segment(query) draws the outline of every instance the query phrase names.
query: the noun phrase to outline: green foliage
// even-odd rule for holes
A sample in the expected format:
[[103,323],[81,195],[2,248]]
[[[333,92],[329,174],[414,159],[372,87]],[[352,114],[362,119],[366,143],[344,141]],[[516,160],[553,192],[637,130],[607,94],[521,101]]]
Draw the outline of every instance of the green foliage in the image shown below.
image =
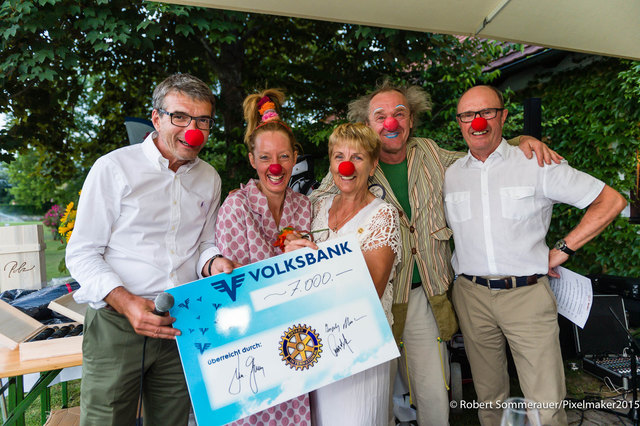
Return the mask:
[[[77,171],[76,165],[89,165],[100,154],[119,145],[111,140],[103,144],[83,144],[82,142],[95,135],[94,128],[100,125],[101,118],[110,117],[97,109],[92,120],[87,121],[86,117],[97,102],[95,94],[109,88],[110,74],[131,74],[132,63],[139,59],[144,35],[131,30],[141,19],[141,8],[123,1],[103,2],[75,2],[64,0],[43,1],[4,1],[0,6],[0,112],[9,115],[9,125],[0,131],[0,145],[11,154],[33,148],[48,156],[47,160],[42,160],[42,172],[56,180],[62,181],[73,177]],[[144,77],[144,72],[132,79],[134,85]],[[5,161],[13,161],[11,155],[1,154]],[[135,96],[137,90],[129,89],[130,96]],[[103,126],[100,131],[110,131],[109,126]]]
[[[576,68],[558,73],[538,76],[531,82],[526,90],[516,93],[509,89],[504,91],[505,102],[509,115],[503,131],[506,138],[522,134],[523,124],[523,100],[529,97],[540,97],[542,101],[543,140],[568,160],[571,165],[600,179],[627,197],[637,183],[635,156],[640,146],[640,62],[602,58],[585,67]],[[640,226],[630,224],[627,218],[619,217],[597,237],[567,262],[566,266],[582,274],[606,274],[628,276],[640,276]],[[434,108],[424,124],[416,133],[436,140],[440,146],[453,150],[466,151],[466,146],[454,119],[456,99],[471,85],[490,82],[492,76],[467,81],[466,77],[450,82],[444,96],[447,100],[442,100],[436,91],[433,97]],[[585,211],[562,205],[555,206],[547,241],[551,245],[579,223]],[[443,84],[436,84],[441,89]]]
[[0,213],[7,215],[14,216],[38,216],[42,213],[42,209],[34,206],[30,204],[28,205],[23,205],[13,202],[9,204],[0,203]]
[[6,164],[0,161],[0,203],[7,203],[10,198],[9,190],[10,186],[8,172],[6,168]]
[[30,150],[20,155],[6,167],[9,185],[8,191],[12,197],[14,202],[25,207],[28,211],[34,211],[41,215],[52,204],[56,202],[64,202],[75,193],[76,195],[83,182],[77,178],[61,184],[57,183],[48,177],[47,167],[53,167],[45,156],[35,150]]
[[8,165],[7,169],[11,186],[9,190],[16,204],[29,205],[45,210],[45,205],[51,201],[50,195],[55,191],[55,186],[52,181],[42,178],[38,179],[38,174],[36,164],[39,160],[34,151],[19,156],[13,162]]
[[[518,96],[520,101],[528,97],[541,97],[543,106],[543,133],[549,146],[563,155],[571,165],[600,179],[628,197],[636,184],[636,168],[635,155],[640,146],[640,63],[614,59],[602,59],[584,67],[550,75],[542,75]],[[566,266],[582,274],[606,274],[628,276],[640,276],[640,226],[629,224],[628,218],[618,217],[603,233],[581,249],[576,256],[572,257]],[[551,244],[579,223],[584,211],[563,205],[555,207],[547,243]],[[513,126],[515,116],[510,115],[509,120]]]
[[[0,3],[0,111],[9,121],[0,131],[0,160],[8,161],[7,178],[14,201],[42,209],[51,202],[65,203],[75,197],[89,167],[97,157],[127,143],[124,117],[150,117],[152,90],[158,82],[174,72],[189,72],[210,83],[218,97],[216,126],[201,156],[215,166],[223,178],[224,194],[253,176],[242,140],[243,126],[242,101],[248,93],[268,87],[282,87],[289,97],[283,114],[307,153],[315,156],[316,175],[321,178],[327,168],[326,141],[335,124],[345,120],[348,102],[372,89],[376,82],[387,76],[396,82],[421,85],[430,93],[433,105],[415,134],[432,138],[448,149],[466,149],[454,119],[458,95],[475,84],[492,82],[498,72],[482,73],[484,66],[509,49],[522,49],[520,45],[499,44],[476,39],[237,12],[152,2],[140,3],[117,0],[5,0]],[[640,63],[609,59],[579,69],[542,77],[522,93],[506,93],[510,116],[504,133],[510,137],[521,132],[523,97],[542,96],[544,133],[551,147],[564,155],[576,167],[593,174],[627,195],[634,185],[634,158],[640,134]],[[581,272],[640,276],[640,247],[637,230],[621,217],[567,265]],[[553,241],[576,225],[583,213],[572,208],[558,207],[548,237]],[[8,186],[0,173],[0,198]]]
[[453,150],[466,151],[467,149],[455,119],[457,100],[464,91],[478,84],[490,84],[498,76],[499,72],[495,71],[488,73],[483,72],[484,67],[493,60],[513,50],[519,49],[523,46],[516,44],[499,44],[491,41],[468,38],[451,44],[449,48],[442,47],[447,54],[458,61],[454,66],[434,64],[423,71],[419,83],[430,93],[433,105],[431,111],[424,116],[425,121],[421,127],[417,129],[416,135],[430,138],[436,141],[444,148]]
[[202,156],[215,164],[223,179],[225,190],[235,188],[254,173],[247,165],[246,152],[242,143],[243,121],[241,103],[248,93],[267,87],[282,87],[290,97],[283,117],[292,125],[306,151],[325,157],[326,135],[331,127],[326,118],[345,119],[348,102],[371,89],[382,76],[402,76],[403,80],[424,86],[434,97],[433,129],[448,122],[453,91],[485,79],[480,72],[499,47],[471,39],[461,40],[452,36],[420,33],[151,2],[142,5],[122,0],[7,0],[0,4],[0,112],[8,115],[10,124],[0,131],[0,144],[9,154],[0,154],[7,161],[12,161],[12,154],[34,149],[47,158],[39,161],[42,174],[59,183],[83,176],[98,156],[126,144],[125,117],[149,117],[151,92],[158,82],[174,72],[189,72],[212,84],[218,96],[217,126]]

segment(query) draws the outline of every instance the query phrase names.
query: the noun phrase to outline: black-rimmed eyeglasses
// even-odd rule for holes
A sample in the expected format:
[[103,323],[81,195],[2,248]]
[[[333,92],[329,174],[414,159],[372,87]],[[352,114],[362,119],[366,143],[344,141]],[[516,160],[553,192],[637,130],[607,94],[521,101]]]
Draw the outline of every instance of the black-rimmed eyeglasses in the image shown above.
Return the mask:
[[492,119],[496,117],[498,111],[502,111],[506,108],[486,108],[479,111],[466,111],[455,115],[461,122],[466,123],[470,122],[474,120],[477,115],[487,120]]
[[204,116],[198,117],[193,117],[187,114],[183,113],[172,113],[162,109],[156,109],[161,113],[170,116],[170,120],[173,125],[180,127],[188,127],[192,120],[195,120],[197,128],[201,130],[211,130],[214,122],[212,118]]

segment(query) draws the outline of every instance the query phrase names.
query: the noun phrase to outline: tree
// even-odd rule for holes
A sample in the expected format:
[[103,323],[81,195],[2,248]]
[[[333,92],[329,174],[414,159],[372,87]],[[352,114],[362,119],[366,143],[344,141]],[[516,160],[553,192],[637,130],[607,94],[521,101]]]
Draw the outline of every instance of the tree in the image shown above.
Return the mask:
[[126,143],[123,124],[125,116],[149,117],[150,113],[150,94],[155,84],[173,72],[189,72],[212,84],[219,96],[218,115],[221,119],[204,154],[226,177],[223,181],[227,190],[247,179],[246,155],[241,136],[243,126],[241,103],[246,93],[268,86],[285,88],[290,100],[286,117],[308,150],[324,156],[330,117],[344,119],[348,102],[371,88],[384,75],[397,76],[425,87],[433,93],[435,109],[431,118],[437,123],[450,112],[455,92],[481,78],[481,68],[496,50],[490,43],[447,36],[191,7],[152,2],[141,5],[121,0],[36,0],[26,1],[8,0],[0,5],[0,110],[11,117],[10,126],[0,132],[0,142],[10,154],[31,148],[47,153],[47,162],[56,167],[43,167],[43,173],[60,182],[86,170],[98,156]]
[[41,159],[42,154],[34,150],[29,150],[20,155],[6,167],[7,179],[10,185],[8,191],[16,204],[29,208],[29,210],[40,211],[44,212],[50,205],[56,202],[61,203],[65,203],[76,195],[82,183],[77,179],[61,183],[55,182],[42,172]]
[[[267,87],[284,87],[290,99],[284,114],[306,151],[320,159],[326,157],[326,141],[335,121],[345,120],[348,102],[371,89],[382,76],[423,86],[432,95],[433,107],[416,133],[431,137],[445,147],[465,149],[454,121],[455,103],[462,91],[479,82],[490,82],[495,74],[482,74],[483,66],[502,52],[500,45],[476,39],[191,7],[152,2],[140,4],[119,0],[6,0],[0,4],[0,114],[7,114],[10,123],[0,131],[0,159],[7,161],[27,156],[11,167],[47,178],[42,184],[52,192],[76,187],[97,157],[127,143],[124,117],[150,117],[152,88],[169,74],[187,71],[210,83],[218,95],[218,123],[202,156],[222,173],[225,193],[251,176],[241,135],[243,127],[241,101],[247,93]],[[621,191],[630,190],[633,150],[638,148],[640,64],[614,60],[591,68],[581,77],[568,73],[535,83],[524,95],[541,94],[545,97],[544,119],[551,146],[569,158],[576,167],[592,172]],[[634,263],[627,273],[640,274],[637,232],[621,219],[601,237],[604,249],[585,249],[585,262],[577,265],[577,270],[624,273],[630,258]],[[560,210],[552,225],[552,239],[574,224],[578,214]],[[518,133],[518,106],[510,103],[512,134]],[[321,175],[327,164],[320,160],[315,167]],[[620,255],[621,247],[630,247],[630,254]],[[596,145],[600,155],[592,155]]]
[[33,151],[18,156],[14,161],[10,163],[7,169],[9,178],[12,184],[9,191],[16,203],[25,206],[34,206],[38,208],[42,208],[51,201],[51,195],[55,192],[56,186],[52,181],[45,178],[38,178],[38,172],[32,173],[34,166],[38,160],[38,155]]
[[[636,155],[640,145],[640,63],[610,58],[603,58],[577,70],[570,70],[551,75],[541,75],[520,94],[522,98],[535,96],[541,97],[544,105],[543,114],[544,134],[549,145],[566,157],[571,165],[595,176],[627,196],[636,188]],[[628,218],[618,217],[601,235],[580,250],[580,255],[571,257],[568,267],[585,274],[606,274],[630,276],[640,276],[640,239],[638,226],[629,223]],[[584,212],[565,206],[560,206],[555,209],[548,239],[551,243],[564,235],[578,223]]]
[[10,196],[9,191],[10,186],[9,182],[9,178],[6,165],[5,163],[0,162],[0,204],[8,202]]

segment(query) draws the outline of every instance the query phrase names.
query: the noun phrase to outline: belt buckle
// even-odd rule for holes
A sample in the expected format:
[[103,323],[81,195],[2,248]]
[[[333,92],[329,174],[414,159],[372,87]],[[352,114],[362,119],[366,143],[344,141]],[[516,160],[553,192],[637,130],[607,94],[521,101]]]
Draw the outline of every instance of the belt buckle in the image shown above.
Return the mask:
[[[500,280],[498,280],[486,279],[486,286],[491,290],[500,290],[503,288],[498,285]],[[496,283],[496,285],[491,285],[494,283]]]
[[503,278],[502,281],[503,281],[505,286],[504,288],[506,289],[510,289],[514,287],[513,283],[512,282],[511,277],[506,277],[508,278]]
[[[512,281],[509,276],[508,278],[496,279],[486,279],[488,289],[495,290],[511,289],[515,287],[512,282]],[[493,287],[492,283],[496,283],[495,287],[494,285]]]

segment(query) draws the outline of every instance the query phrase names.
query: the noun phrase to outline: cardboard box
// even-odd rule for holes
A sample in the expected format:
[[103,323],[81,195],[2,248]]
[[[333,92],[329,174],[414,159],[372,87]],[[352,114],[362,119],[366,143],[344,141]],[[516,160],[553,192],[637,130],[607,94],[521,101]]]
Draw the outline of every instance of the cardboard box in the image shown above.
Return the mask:
[[80,324],[76,322],[72,323],[50,325],[46,326],[5,302],[0,300],[0,345],[7,347],[12,350],[19,349],[21,361],[76,354],[82,352],[82,336],[64,337],[55,339],[30,342],[28,341],[47,328],[60,327],[69,325],[76,326]]
[[74,407],[52,411],[45,425],[46,426],[76,426],[80,424],[80,407]]
[[49,303],[48,308],[73,320],[80,323],[83,323],[88,304],[79,304],[74,300],[73,296],[76,290],[58,298]]
[[44,251],[45,247],[42,224],[8,226],[0,227],[0,291],[15,289],[41,289],[46,281],[46,268]]

